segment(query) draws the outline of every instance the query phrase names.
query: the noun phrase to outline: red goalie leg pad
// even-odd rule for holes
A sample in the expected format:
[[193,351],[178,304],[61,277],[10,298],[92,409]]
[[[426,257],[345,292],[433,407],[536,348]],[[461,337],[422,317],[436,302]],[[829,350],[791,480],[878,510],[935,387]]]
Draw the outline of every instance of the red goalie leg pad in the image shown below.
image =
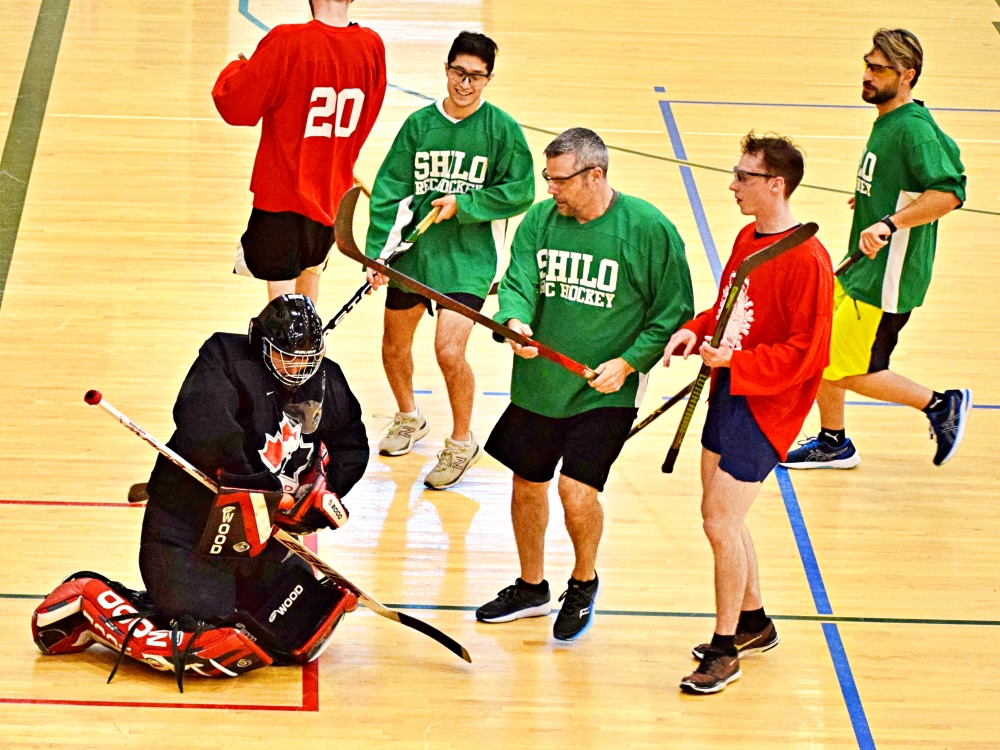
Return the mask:
[[85,582],[92,579],[78,579],[61,583],[35,610],[32,617],[32,634],[34,641],[42,653],[50,655],[77,653],[87,649],[94,642],[89,631],[89,623],[83,615],[81,606]]
[[356,610],[358,606],[358,601],[354,593],[336,585],[337,590],[341,593],[341,599],[332,609],[325,619],[321,622],[313,636],[304,644],[292,652],[293,659],[301,663],[305,663],[318,658],[328,645],[333,632],[345,614]]

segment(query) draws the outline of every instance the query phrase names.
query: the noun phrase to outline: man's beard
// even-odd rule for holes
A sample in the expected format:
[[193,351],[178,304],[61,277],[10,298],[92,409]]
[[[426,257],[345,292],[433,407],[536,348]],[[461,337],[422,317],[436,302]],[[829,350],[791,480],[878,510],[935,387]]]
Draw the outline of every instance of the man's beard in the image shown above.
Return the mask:
[[880,90],[874,87],[869,89],[863,86],[862,95],[863,100],[869,103],[878,105],[885,103],[895,98],[898,92],[898,86],[888,87]]

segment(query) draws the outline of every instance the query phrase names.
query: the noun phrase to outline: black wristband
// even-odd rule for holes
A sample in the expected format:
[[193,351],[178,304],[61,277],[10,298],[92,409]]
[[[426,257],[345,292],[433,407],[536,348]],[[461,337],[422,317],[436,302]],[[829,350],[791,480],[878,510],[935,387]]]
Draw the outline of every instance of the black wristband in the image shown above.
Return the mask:
[[880,221],[886,225],[890,230],[889,235],[895,233],[898,229],[895,224],[892,220],[891,215],[887,215],[880,220]]

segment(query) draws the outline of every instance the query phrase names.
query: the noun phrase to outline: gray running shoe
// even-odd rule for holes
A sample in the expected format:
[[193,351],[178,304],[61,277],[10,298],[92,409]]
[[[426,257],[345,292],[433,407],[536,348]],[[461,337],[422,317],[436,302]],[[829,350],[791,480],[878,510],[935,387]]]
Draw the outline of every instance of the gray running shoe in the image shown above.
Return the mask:
[[424,437],[430,431],[427,421],[421,413],[416,417],[411,417],[402,412],[396,412],[393,422],[384,438],[380,441],[379,448],[380,455],[389,456],[399,456],[408,453],[415,442]]

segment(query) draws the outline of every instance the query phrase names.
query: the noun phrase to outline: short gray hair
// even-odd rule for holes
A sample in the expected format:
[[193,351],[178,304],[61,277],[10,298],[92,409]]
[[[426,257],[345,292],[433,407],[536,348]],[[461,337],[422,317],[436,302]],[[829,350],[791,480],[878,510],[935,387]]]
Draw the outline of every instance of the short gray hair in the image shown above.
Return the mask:
[[607,147],[601,138],[592,130],[585,128],[578,127],[566,130],[555,138],[545,149],[544,154],[546,158],[552,158],[566,154],[573,154],[575,158],[575,168],[600,167],[607,176],[609,157]]

